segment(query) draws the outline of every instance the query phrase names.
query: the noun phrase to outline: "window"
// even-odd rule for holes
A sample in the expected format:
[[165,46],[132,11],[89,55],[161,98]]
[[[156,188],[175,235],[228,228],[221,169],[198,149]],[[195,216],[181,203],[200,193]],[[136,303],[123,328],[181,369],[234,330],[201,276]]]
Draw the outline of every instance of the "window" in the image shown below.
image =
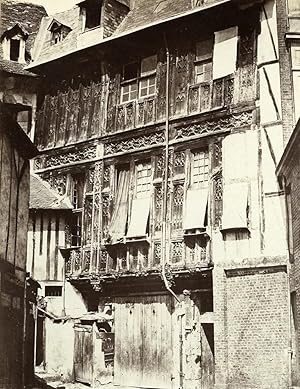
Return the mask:
[[62,42],[62,33],[60,28],[58,27],[52,30],[52,44],[56,44],[60,42],[61,40]]
[[207,223],[208,188],[209,184],[209,158],[207,148],[202,150],[196,150],[191,153],[191,178],[190,185],[187,191],[185,209],[185,214],[183,226],[185,231],[199,232],[205,228]]
[[149,162],[144,162],[136,164],[136,178],[135,193],[135,197],[132,202],[131,214],[127,237],[131,238],[142,237],[146,236],[147,232],[148,221],[150,208],[150,197],[151,193],[152,173],[151,164],[149,160]]
[[149,197],[150,193],[151,184],[152,178],[151,164],[150,162],[148,163],[141,163],[137,164],[136,169],[136,198],[140,198]]
[[209,175],[209,165],[208,152],[209,151],[206,150],[202,151],[198,151],[192,152],[192,160],[191,177],[191,181],[192,187],[197,188],[208,185]]
[[213,40],[209,39],[204,41],[198,42],[196,45],[196,49],[195,72],[195,83],[200,83],[212,80],[212,56]]
[[141,68],[140,91],[140,97],[145,97],[150,96],[155,94],[156,84],[156,76],[157,56],[155,55],[142,59],[141,64]]
[[84,3],[85,13],[85,30],[91,29],[99,26],[100,25],[101,17],[101,4],[99,1],[95,0],[88,0]]
[[137,84],[138,72],[138,64],[139,63],[135,62],[134,63],[130,63],[125,65],[123,71],[123,82],[121,94],[121,100],[122,102],[126,102],[134,100],[137,98],[138,82]]
[[134,100],[138,97],[143,98],[150,96],[155,95],[156,89],[156,73],[157,57],[158,56],[155,55],[142,59],[140,64],[137,62],[133,62],[125,65],[123,69],[123,76],[121,92],[121,102],[123,103],[128,102]]
[[52,285],[54,286],[45,286],[45,297],[58,297],[62,296],[62,286],[56,286]]
[[73,175],[72,190],[72,198],[73,212],[71,220],[71,246],[81,246],[82,224],[83,198],[84,192],[84,175],[79,174],[74,176]]
[[14,61],[18,61],[19,60],[20,50],[20,40],[16,39],[11,39],[10,42],[10,60]]

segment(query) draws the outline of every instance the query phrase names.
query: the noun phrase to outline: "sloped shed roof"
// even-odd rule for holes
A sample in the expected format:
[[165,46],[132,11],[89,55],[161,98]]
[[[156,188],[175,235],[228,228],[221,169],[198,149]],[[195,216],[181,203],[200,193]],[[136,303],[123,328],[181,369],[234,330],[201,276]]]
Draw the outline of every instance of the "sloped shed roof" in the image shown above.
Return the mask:
[[73,209],[71,205],[66,199],[59,196],[50,188],[50,186],[36,175],[32,174],[30,178],[30,204],[29,202],[30,209],[39,209],[66,210]]

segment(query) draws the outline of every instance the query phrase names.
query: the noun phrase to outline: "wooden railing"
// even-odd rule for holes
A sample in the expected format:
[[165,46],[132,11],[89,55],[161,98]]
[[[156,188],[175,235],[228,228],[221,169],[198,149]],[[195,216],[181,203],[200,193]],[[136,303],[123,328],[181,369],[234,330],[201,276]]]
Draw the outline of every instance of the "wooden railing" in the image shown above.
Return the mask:
[[[220,108],[228,106],[233,103],[234,87],[234,79],[231,75],[217,80],[213,80],[188,87],[187,115],[209,111],[216,108]],[[157,120],[157,96],[140,100],[136,100],[126,103],[119,104],[116,108],[114,131],[119,131],[132,129],[156,122]]]
[[[75,248],[67,249],[68,253],[65,257],[65,272],[67,277],[75,277],[94,274],[98,274],[133,273],[141,273],[151,271],[159,271],[161,268],[161,243],[157,242],[152,245],[144,241],[117,246],[104,248],[97,254],[96,250],[93,254],[90,250]],[[208,246],[208,242],[201,247],[197,243],[193,245],[191,242],[191,237],[184,240],[170,242],[170,250],[167,263],[170,269],[204,267],[208,267],[210,263]]]
[[188,114],[203,112],[208,111],[215,108],[220,108],[231,105],[233,103],[234,89],[234,81],[233,77],[226,77],[214,81],[204,82],[200,84],[194,85],[189,87],[188,100]]
[[133,128],[141,126],[152,123],[156,122],[156,97],[153,97],[141,100],[137,100],[122,104],[117,106],[116,119],[116,131]]

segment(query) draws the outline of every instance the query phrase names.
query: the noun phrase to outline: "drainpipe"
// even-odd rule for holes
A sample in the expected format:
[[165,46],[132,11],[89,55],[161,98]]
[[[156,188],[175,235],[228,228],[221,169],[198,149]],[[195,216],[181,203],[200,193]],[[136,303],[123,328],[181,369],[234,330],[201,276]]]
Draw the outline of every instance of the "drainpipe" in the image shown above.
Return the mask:
[[165,123],[165,172],[163,186],[164,192],[162,210],[163,217],[162,228],[162,276],[166,290],[180,303],[179,299],[175,293],[171,288],[168,283],[166,276],[166,270],[165,268],[167,260],[166,256],[167,232],[167,212],[168,190],[168,183],[169,151],[169,87],[170,59],[170,55],[167,40],[165,32],[163,35],[164,39],[166,54],[166,103],[165,114],[166,118]]

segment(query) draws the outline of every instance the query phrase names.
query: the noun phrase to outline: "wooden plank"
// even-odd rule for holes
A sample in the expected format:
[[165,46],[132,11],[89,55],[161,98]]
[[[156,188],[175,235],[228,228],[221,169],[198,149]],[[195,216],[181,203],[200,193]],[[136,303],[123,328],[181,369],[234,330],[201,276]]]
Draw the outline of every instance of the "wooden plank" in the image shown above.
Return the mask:
[[75,329],[74,328],[75,333],[74,344],[74,368],[75,380],[78,380],[82,374],[82,341],[81,332],[80,332]]
[[203,389],[214,389],[214,359],[213,330],[213,324],[201,324],[201,348],[202,346],[201,355],[201,384]]
[[87,330],[83,331],[83,343],[82,350],[83,348],[82,355],[83,359],[82,372],[82,382],[85,382],[91,384],[93,379],[93,337],[92,328],[91,330]]
[[1,213],[0,241],[0,257],[4,259],[6,254],[7,240],[7,235],[9,216],[9,212],[10,182],[10,169],[11,163],[9,150],[5,134],[0,133],[0,144],[1,148],[0,161],[0,191]]
[[56,237],[56,219],[55,215],[51,215],[50,230],[49,252],[49,258],[50,262],[49,271],[50,269],[49,275],[49,279],[52,280],[57,280],[57,259],[55,253],[56,255],[56,244],[57,246]]

